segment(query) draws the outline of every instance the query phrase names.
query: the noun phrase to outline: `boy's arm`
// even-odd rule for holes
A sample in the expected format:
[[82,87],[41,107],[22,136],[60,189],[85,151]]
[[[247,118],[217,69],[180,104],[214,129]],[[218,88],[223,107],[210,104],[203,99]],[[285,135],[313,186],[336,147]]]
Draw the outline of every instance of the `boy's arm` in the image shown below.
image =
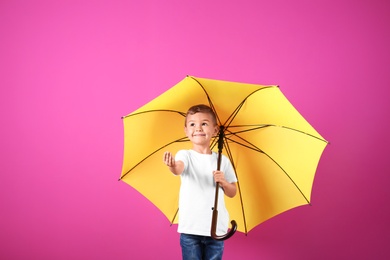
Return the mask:
[[184,168],[184,163],[181,161],[175,161],[175,159],[171,152],[165,152],[163,158],[164,163],[168,166],[169,170],[175,175],[179,175],[183,172]]
[[172,165],[168,166],[170,171],[175,175],[179,175],[183,172],[184,168],[184,163],[181,161],[174,161],[174,163]]
[[237,189],[236,184],[237,183],[231,183],[227,182],[221,185],[221,182],[220,185],[224,191],[225,195],[231,198],[233,198],[236,194]]

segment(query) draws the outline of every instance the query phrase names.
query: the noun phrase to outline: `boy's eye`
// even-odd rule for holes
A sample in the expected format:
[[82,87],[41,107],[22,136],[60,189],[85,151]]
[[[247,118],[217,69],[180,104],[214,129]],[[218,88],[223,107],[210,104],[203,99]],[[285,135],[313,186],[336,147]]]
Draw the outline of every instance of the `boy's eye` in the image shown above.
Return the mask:
[[203,124],[202,122],[202,126],[207,126],[208,125],[205,121]]
[[195,126],[195,123],[190,123],[190,126],[193,126],[191,127]]

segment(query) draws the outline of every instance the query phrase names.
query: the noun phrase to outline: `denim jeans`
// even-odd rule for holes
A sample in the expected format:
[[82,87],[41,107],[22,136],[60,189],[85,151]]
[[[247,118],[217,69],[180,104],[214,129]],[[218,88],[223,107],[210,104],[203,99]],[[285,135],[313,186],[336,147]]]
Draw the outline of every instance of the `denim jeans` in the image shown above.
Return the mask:
[[205,236],[201,236],[186,234],[180,234],[180,243],[182,250],[182,254],[183,260],[221,260],[224,248],[224,242],[222,241],[215,240],[211,237]]

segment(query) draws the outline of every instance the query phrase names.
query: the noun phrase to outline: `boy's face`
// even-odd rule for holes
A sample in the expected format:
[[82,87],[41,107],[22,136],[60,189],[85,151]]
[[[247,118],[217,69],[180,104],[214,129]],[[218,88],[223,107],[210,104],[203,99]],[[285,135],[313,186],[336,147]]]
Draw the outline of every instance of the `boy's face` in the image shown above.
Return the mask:
[[187,119],[185,128],[185,132],[187,136],[193,144],[200,145],[209,146],[212,137],[216,135],[218,131],[218,126],[214,122],[212,116],[208,113],[199,112],[192,115],[187,115]]

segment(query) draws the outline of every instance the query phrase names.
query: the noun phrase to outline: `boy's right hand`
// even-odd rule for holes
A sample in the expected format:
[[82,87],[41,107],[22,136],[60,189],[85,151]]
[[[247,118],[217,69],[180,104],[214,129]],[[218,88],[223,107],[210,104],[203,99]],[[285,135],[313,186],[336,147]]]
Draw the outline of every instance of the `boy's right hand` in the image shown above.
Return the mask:
[[175,175],[181,175],[184,169],[184,163],[181,161],[175,161],[175,158],[172,153],[167,151],[167,152],[164,153],[163,158],[163,162],[168,166],[170,171]]
[[175,159],[172,153],[168,151],[166,153],[165,151],[163,158],[163,162],[169,167],[174,167],[175,165]]

